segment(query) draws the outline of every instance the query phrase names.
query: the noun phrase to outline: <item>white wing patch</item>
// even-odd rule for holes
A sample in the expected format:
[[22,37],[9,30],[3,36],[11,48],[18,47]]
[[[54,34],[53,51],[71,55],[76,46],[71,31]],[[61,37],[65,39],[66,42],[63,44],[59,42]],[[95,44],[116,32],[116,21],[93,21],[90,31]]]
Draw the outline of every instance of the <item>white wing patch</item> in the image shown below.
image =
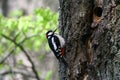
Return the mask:
[[52,37],[52,43],[54,47],[54,48],[56,51],[57,47],[55,43],[54,44],[55,40],[54,42],[54,37]]

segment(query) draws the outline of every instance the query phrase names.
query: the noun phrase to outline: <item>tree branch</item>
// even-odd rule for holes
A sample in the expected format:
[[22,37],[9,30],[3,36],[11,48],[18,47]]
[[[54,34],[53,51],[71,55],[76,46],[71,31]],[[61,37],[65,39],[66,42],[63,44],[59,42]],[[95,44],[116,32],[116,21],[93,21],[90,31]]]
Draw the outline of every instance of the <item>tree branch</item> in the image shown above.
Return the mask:
[[0,64],[3,64],[8,57],[15,51],[16,47],[10,51],[10,53],[5,56],[0,62]]
[[37,72],[34,64],[32,60],[28,54],[27,52],[22,45],[17,46],[23,51],[30,62],[32,66],[32,69],[35,75],[37,80],[41,80],[39,78],[39,76]]
[[36,69],[34,64],[32,60],[25,49],[24,48],[21,44],[21,43],[22,42],[18,43],[13,39],[12,39],[7,36],[3,34],[1,34],[3,37],[12,42],[18,47],[20,48],[22,52],[24,52],[27,58],[31,64],[32,65],[32,69],[35,75],[37,80],[40,80],[39,76]]
[[14,38],[14,40],[15,42],[17,38],[20,34],[20,31],[19,34],[18,32]]
[[20,45],[15,41],[13,40],[15,39],[12,39],[7,36],[3,34],[1,34],[3,37],[12,42],[17,46]]
[[31,35],[33,36],[26,37],[19,43],[21,44],[25,42],[25,41],[29,39],[40,35]]
[[35,78],[35,75],[31,75],[32,73],[24,70],[20,70],[14,69],[13,71],[9,70],[5,70],[0,72],[1,77],[2,76],[6,76],[5,75],[13,73],[17,74],[21,74],[25,76]]

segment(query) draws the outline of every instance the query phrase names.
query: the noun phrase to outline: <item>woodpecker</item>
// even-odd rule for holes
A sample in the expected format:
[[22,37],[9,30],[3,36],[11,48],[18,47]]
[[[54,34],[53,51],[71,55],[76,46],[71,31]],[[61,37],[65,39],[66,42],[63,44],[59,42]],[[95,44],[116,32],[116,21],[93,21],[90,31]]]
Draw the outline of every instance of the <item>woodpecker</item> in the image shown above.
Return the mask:
[[51,49],[58,60],[61,61],[66,65],[67,65],[67,63],[65,59],[64,60],[65,50],[65,41],[63,37],[55,33],[55,32],[57,29],[53,30],[55,31],[50,30],[46,33],[46,35],[50,49]]

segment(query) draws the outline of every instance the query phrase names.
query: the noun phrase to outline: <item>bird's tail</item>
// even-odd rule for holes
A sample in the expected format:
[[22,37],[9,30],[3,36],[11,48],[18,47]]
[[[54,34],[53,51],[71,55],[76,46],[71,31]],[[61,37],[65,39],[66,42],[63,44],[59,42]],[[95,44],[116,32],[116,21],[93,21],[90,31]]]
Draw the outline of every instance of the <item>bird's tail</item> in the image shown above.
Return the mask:
[[63,62],[66,67],[68,67],[68,64],[63,56],[62,58],[61,56],[60,61]]

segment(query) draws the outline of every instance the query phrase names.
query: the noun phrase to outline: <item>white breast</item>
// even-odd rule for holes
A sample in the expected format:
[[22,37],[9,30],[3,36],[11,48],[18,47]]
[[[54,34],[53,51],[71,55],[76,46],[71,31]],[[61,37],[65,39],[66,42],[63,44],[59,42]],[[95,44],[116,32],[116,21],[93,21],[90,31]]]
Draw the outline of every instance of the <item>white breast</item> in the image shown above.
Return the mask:
[[58,38],[59,38],[61,47],[64,47],[65,45],[65,41],[63,37],[59,35],[55,34]]

